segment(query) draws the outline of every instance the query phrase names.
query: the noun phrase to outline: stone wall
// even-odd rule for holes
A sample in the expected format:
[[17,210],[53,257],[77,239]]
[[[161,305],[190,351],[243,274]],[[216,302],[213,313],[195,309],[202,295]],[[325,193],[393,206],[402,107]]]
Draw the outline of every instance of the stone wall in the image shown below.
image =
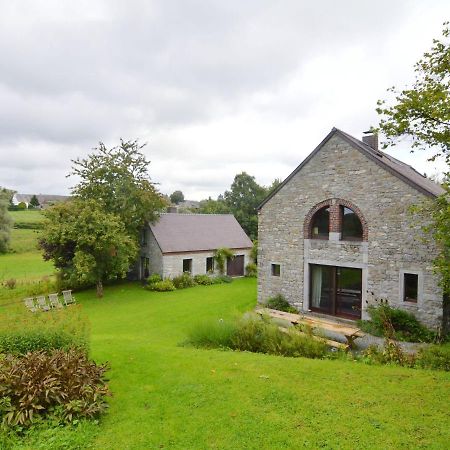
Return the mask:
[[[265,302],[268,297],[282,293],[292,305],[305,310],[309,309],[309,284],[303,281],[309,279],[309,263],[361,268],[363,279],[363,317],[366,317],[366,301],[370,302],[375,298],[386,298],[393,305],[414,312],[420,320],[430,326],[436,326],[440,323],[442,314],[442,292],[438,285],[438,277],[432,272],[432,261],[436,251],[432,243],[423,243],[420,227],[427,218],[420,218],[413,226],[408,207],[426,200],[425,195],[390,173],[362,154],[335,134],[327,141],[319,152],[276,194],[264,205],[259,214],[259,255],[258,301]],[[330,241],[309,239],[304,234],[305,217],[315,205],[329,199],[344,199],[356,206],[367,222],[367,242],[340,241],[337,235]],[[417,304],[403,302],[402,294],[402,277],[404,272],[417,273],[419,277],[419,298]],[[272,263],[281,264],[281,277],[271,276]]]
[[[149,274],[157,273],[161,276],[163,276],[163,256],[158,244],[149,226],[145,228],[146,244],[141,247],[141,257],[145,257],[149,258]],[[142,278],[142,274],[140,274],[140,278]]]
[[[183,273],[183,259],[192,259],[192,275],[202,274],[206,274],[206,257],[213,257],[214,253],[213,251],[205,251],[203,252],[182,253],[164,254],[163,257],[163,277],[173,277]],[[232,250],[235,255],[244,255],[244,268],[250,261],[250,249],[234,249]]]

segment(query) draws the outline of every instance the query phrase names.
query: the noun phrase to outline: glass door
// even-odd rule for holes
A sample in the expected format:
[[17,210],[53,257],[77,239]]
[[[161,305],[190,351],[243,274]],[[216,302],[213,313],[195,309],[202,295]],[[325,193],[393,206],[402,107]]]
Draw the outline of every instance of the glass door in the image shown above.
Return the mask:
[[361,269],[319,265],[310,265],[310,310],[332,315],[357,319],[361,317],[362,281],[362,273]]

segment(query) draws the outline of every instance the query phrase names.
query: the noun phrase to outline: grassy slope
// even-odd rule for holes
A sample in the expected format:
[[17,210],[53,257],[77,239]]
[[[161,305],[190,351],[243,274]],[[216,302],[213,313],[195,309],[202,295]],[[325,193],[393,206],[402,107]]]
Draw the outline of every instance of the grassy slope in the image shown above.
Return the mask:
[[449,374],[390,367],[378,367],[349,362],[294,359],[247,353],[196,349],[178,346],[185,337],[185,331],[193,322],[209,317],[227,317],[252,308],[256,297],[254,280],[242,279],[228,285],[192,288],[171,293],[150,293],[135,285],[116,286],[108,289],[104,299],[98,300],[89,292],[77,294],[92,322],[92,353],[97,360],[111,362],[110,376],[113,393],[110,412],[105,418],[95,445],[97,449],[192,448],[263,448],[272,449],[308,447],[345,448],[445,448],[450,439],[448,424]]
[[[53,266],[51,262],[47,262],[42,259],[41,253],[37,248],[37,241],[38,231],[30,229],[13,229],[11,235],[11,247],[12,253],[0,255],[0,281],[11,278],[15,278],[18,280],[33,280],[46,275],[51,275],[53,271]],[[15,221],[25,223],[33,223],[41,221],[43,218],[41,211],[11,211],[10,213]]]

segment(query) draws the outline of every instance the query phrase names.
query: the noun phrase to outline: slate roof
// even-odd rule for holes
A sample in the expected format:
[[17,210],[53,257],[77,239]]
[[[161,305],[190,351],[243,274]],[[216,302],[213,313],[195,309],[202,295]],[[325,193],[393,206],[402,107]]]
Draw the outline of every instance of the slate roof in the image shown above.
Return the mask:
[[149,225],[162,252],[163,253],[204,251],[216,250],[223,247],[232,249],[247,248],[252,248],[252,242],[242,228],[233,215],[207,214],[191,214],[167,213],[160,216],[158,222]]
[[[36,196],[40,204],[43,204],[49,202],[53,202],[64,201],[70,198],[69,196],[57,195],[52,195],[36,194]],[[29,203],[34,194],[15,194],[15,196],[16,200],[20,203],[21,202]]]
[[289,180],[299,172],[302,168],[326,143],[332,136],[337,135],[374,162],[406,183],[428,196],[432,197],[436,197],[444,193],[444,189],[418,172],[412,167],[393,157],[385,153],[380,150],[376,150],[361,141],[346,133],[334,127],[325,138],[305,159],[259,206],[258,209],[262,208],[266,202],[272,198]]

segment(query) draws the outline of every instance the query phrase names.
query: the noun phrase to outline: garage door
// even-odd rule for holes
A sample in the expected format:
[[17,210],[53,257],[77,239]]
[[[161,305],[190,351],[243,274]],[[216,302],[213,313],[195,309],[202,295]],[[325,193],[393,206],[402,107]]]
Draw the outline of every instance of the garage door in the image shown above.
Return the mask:
[[244,255],[236,255],[233,259],[229,258],[228,257],[227,264],[227,275],[230,276],[244,276]]

